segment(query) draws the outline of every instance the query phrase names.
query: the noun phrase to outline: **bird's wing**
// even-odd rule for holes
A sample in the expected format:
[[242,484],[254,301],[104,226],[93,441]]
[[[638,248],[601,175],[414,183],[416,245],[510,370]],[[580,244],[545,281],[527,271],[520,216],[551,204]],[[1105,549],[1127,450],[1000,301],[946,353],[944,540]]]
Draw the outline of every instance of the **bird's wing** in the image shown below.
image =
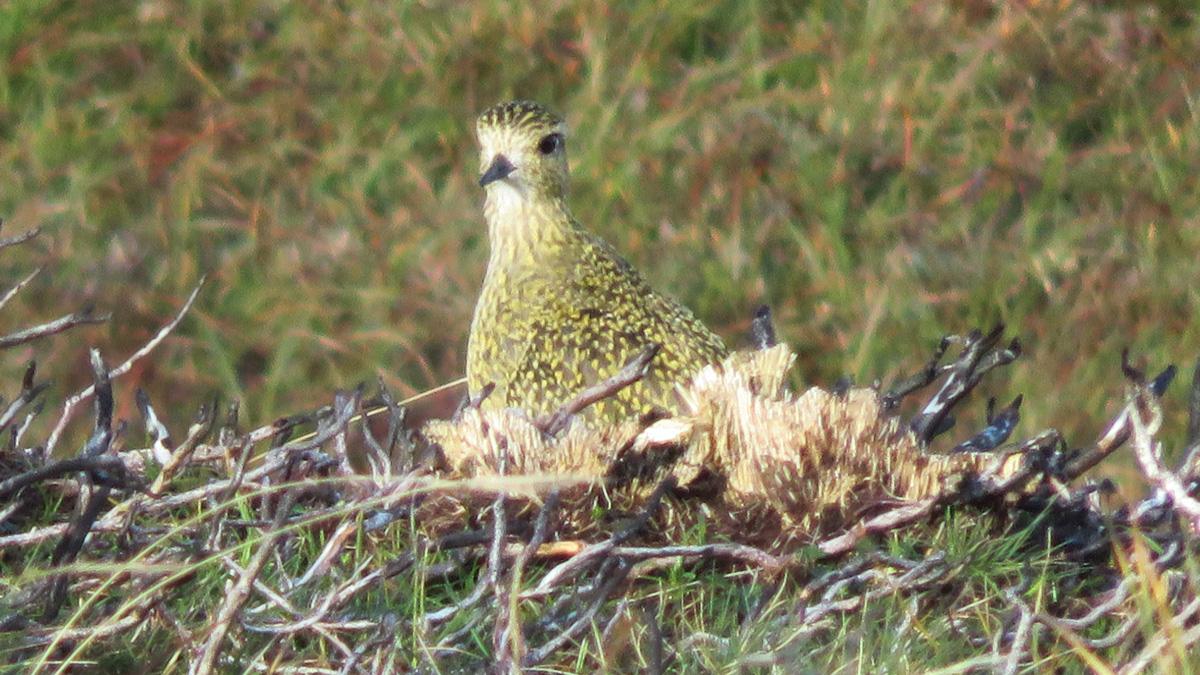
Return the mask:
[[528,409],[549,413],[588,387],[609,378],[654,343],[661,347],[645,378],[595,405],[592,415],[612,419],[676,406],[675,384],[686,379],[704,363],[719,360],[725,347],[687,312],[665,298],[654,293],[639,278],[620,275],[601,288],[593,286],[576,292],[564,292],[542,303],[542,311],[531,317],[530,339],[508,390],[509,400]]
[[[541,412],[552,412],[586,388],[614,375],[655,340],[655,331],[644,328],[654,319],[647,316],[629,316],[628,312],[615,309],[599,297],[587,296],[587,301],[568,306],[561,303],[531,320],[530,341],[509,385],[509,400],[523,407]],[[656,368],[652,363],[651,372],[646,379],[619,392],[616,396],[596,404],[596,414],[606,417],[616,417],[643,412],[652,405],[668,405],[668,399],[663,395],[661,377],[654,377]]]
[[592,414],[610,419],[645,412],[655,407],[674,408],[675,384],[686,379],[702,366],[724,356],[724,344],[682,306],[654,292],[626,261],[601,240],[592,239],[570,272],[557,280],[558,285],[526,303],[529,339],[507,392],[510,403],[540,412],[551,412],[584,389],[612,376],[653,343],[661,347],[645,378],[595,405]]

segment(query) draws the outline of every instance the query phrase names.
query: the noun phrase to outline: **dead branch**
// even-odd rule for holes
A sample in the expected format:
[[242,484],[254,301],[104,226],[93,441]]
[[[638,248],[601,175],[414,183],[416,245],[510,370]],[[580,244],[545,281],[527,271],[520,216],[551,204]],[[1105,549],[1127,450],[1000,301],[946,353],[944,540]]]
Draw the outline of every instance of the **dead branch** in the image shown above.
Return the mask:
[[1200,534],[1200,501],[1191,496],[1179,477],[1165,467],[1161,460],[1161,444],[1153,439],[1162,424],[1162,412],[1153,395],[1141,388],[1135,388],[1126,407],[1133,427],[1133,449],[1140,468],[1149,482],[1169,497],[1175,510],[1186,519],[1193,534]]
[[522,663],[523,667],[530,668],[542,663],[548,656],[558,650],[568,642],[573,640],[594,621],[596,615],[613,590],[624,580],[630,569],[629,564],[619,563],[607,575],[603,575],[594,592],[591,602],[584,611],[580,613],[576,620],[558,635],[550,639],[542,646],[527,653]]
[[648,547],[616,547],[611,550],[611,555],[629,561],[639,561],[668,558],[682,559],[687,558],[710,559],[722,559],[740,562],[771,572],[778,572],[795,563],[796,559],[789,556],[777,556],[752,546],[737,544],[703,544],[705,545]]
[[277,543],[285,532],[284,523],[291,508],[295,493],[289,489],[283,496],[276,510],[274,526],[264,534],[257,550],[241,576],[227,594],[217,612],[208,636],[189,670],[192,675],[206,675],[212,672],[224,640],[234,619],[246,602],[254,581],[262,571],[268,558],[273,552]]
[[138,387],[135,392],[135,401],[138,409],[143,418],[146,431],[153,441],[153,452],[155,460],[161,465],[166,465],[171,458],[171,452],[168,447],[171,443],[170,434],[157,415],[150,401],[149,396],[144,389]]
[[357,524],[351,520],[346,520],[341,523],[329,537],[321,552],[302,576],[288,584],[289,592],[293,592],[309,583],[313,580],[326,574],[349,539],[357,531]]
[[[383,403],[381,410],[388,413],[388,425],[382,444],[376,437],[369,424],[364,421],[362,425],[363,437],[367,444],[367,457],[372,476],[385,477],[396,472],[394,468],[395,451],[402,437],[407,441],[407,436],[403,434],[406,409],[399,406],[380,375],[378,382],[379,398]],[[415,464],[412,448],[405,448],[410,450],[400,469],[402,473],[410,470]]]
[[[231,488],[244,484],[260,488],[263,480],[285,468],[293,458],[326,442],[353,417],[357,400],[349,396],[344,404],[325,424],[316,436],[301,442],[287,444],[271,451],[265,461],[257,467],[228,479],[211,482],[185,492],[169,495],[147,502],[131,499],[114,506],[105,517],[94,525],[92,532],[112,532],[121,530],[130,509],[136,506],[142,515],[159,514],[184,505],[192,504],[229,493]],[[34,545],[63,534],[66,530],[66,525],[60,523],[17,534],[0,537],[0,549]],[[237,440],[239,447],[249,447],[248,439],[258,436],[267,437],[265,430],[277,428],[271,426],[258,429]]]
[[34,279],[44,270],[44,267],[39,267],[17,283],[0,298],[0,310],[10,301]]
[[[1073,480],[1117,449],[1129,438],[1133,409],[1127,405],[1109,424],[1099,438],[1091,447],[1069,459],[1061,456],[1062,437],[1055,429],[1048,430],[1023,443],[1015,452],[1026,456],[1027,460],[1021,468],[1004,478],[999,478],[999,470],[1007,456],[1001,455],[992,469],[977,477],[969,477],[965,483],[923,500],[903,504],[893,509],[854,524],[842,533],[818,543],[818,549],[826,556],[840,555],[850,551],[864,537],[889,531],[927,518],[939,508],[956,503],[980,503],[994,500],[1017,491],[1039,475],[1050,472],[1063,481]],[[1175,371],[1169,367],[1144,386],[1148,397],[1141,405],[1147,405],[1163,392]],[[961,369],[960,384],[952,388],[957,392],[977,379],[978,370]],[[1129,370],[1127,354],[1122,356],[1122,367],[1128,377],[1141,377]],[[979,362],[981,354],[976,348],[968,361]],[[997,356],[987,360],[998,364],[1008,357]]]
[[[41,226],[36,226],[14,237],[0,238],[0,250],[16,245],[24,243],[40,235],[41,231]],[[0,219],[0,226],[4,225],[4,221]]]
[[[493,503],[493,522],[486,570],[469,595],[461,601],[445,608],[426,614],[423,621],[426,628],[434,627],[479,604],[486,596],[488,591],[495,588],[499,580],[503,563],[504,540],[506,536],[505,507],[507,496],[504,492],[499,492]],[[506,462],[502,456],[500,466],[501,473],[503,472]]]
[[929,385],[951,366],[940,366],[941,361],[951,344],[961,339],[956,336],[943,336],[934,350],[932,355],[920,371],[894,384],[881,398],[884,410],[894,410],[906,396]]
[[49,387],[49,382],[35,383],[36,367],[36,361],[31,360],[27,363],[22,380],[22,388],[20,393],[7,407],[0,415],[0,429],[6,428],[20,411],[29,405]]
[[1005,328],[1001,323],[984,336],[977,330],[971,331],[965,341],[959,357],[949,368],[949,375],[935,395],[910,422],[910,427],[923,442],[928,442],[954,424],[949,415],[950,410],[975,387],[986,373],[996,367],[1010,363],[1018,357],[1021,352],[1020,342],[1015,339],[1005,348],[997,350],[996,346]]
[[819,543],[818,548],[823,555],[834,556],[848,552],[854,548],[860,540],[869,535],[886,532],[927,518],[941,502],[942,497],[932,497],[911,503],[855,524],[844,533]]
[[[806,588],[806,595],[810,597],[820,592],[820,601],[800,607],[796,613],[799,625],[803,630],[798,635],[810,634],[824,626],[827,619],[833,615],[857,610],[865,604],[896,593],[908,593],[924,590],[942,581],[953,570],[946,564],[944,554],[938,552],[921,561],[902,566],[899,574],[886,574],[872,563],[836,573],[829,579],[822,579],[816,584]],[[854,587],[864,589],[845,597],[841,597],[843,592]]]
[[[109,377],[114,379],[128,372],[136,362],[151,352],[177,327],[194,303],[205,282],[202,277],[174,318],[162,328],[144,345],[118,366],[109,372]],[[66,427],[73,415],[75,407],[95,393],[94,385],[70,397],[64,404],[61,415],[46,443],[47,454],[52,454]]]
[[634,522],[624,529],[615,533],[603,542],[590,545],[569,560],[553,568],[534,589],[522,594],[522,599],[536,598],[545,596],[554,588],[578,574],[588,567],[608,558],[613,550],[639,532],[657,512],[667,491],[674,488],[674,481],[668,478],[661,481],[649,498],[645,507]]
[[[142,413],[148,428],[152,430],[156,458],[162,453],[168,454],[150,490],[153,495],[161,495],[169,483],[181,468],[192,458],[202,439],[210,435],[215,418],[215,411],[204,407],[197,413],[197,418],[189,428],[187,436],[181,444],[171,452],[168,447],[170,440],[169,433],[156,416],[146,396],[144,408]],[[139,401],[139,408],[143,407]],[[235,474],[235,480],[239,477]]]
[[[55,549],[51,559],[51,567],[58,567],[69,564],[75,560],[100,512],[105,507],[112,488],[102,471],[85,474],[88,489],[83,492],[84,498],[79,501],[77,515]],[[107,368],[98,350],[92,349],[90,354],[97,395],[95,399],[95,421],[93,433],[81,453],[82,458],[94,458],[102,456],[109,450],[113,436],[112,423],[114,402]],[[51,590],[42,615],[42,623],[52,622],[56,617],[65,598],[68,578],[64,573],[51,578],[49,585]]]
[[1200,598],[1195,598],[1170,619],[1170,627],[1165,627],[1154,634],[1140,652],[1119,671],[1120,675],[1128,675],[1144,671],[1157,659],[1161,658],[1163,652],[1168,643],[1175,643],[1181,648],[1181,652],[1186,653],[1188,648],[1200,640],[1200,625],[1191,625],[1189,629],[1177,638],[1172,636],[1192,624],[1195,616],[1200,613]]
[[1029,644],[1033,636],[1036,616],[1032,609],[1015,593],[1008,593],[1010,601],[1018,611],[1018,622],[1012,637],[1009,652],[1003,659],[1004,667],[1001,671],[1005,675],[1015,675],[1018,671],[1023,660],[1028,654],[1030,648]]
[[144,618],[144,609],[140,607],[119,618],[106,622],[99,626],[89,626],[71,629],[57,627],[39,630],[30,634],[25,646],[40,646],[55,642],[59,643],[70,642],[83,639],[100,639],[124,633],[142,622]]
[[519,618],[516,613],[515,599],[519,598],[525,568],[550,534],[550,521],[558,507],[562,492],[556,488],[547,496],[540,509],[536,519],[533,532],[527,544],[523,546],[512,566],[508,595],[510,608],[497,619],[497,633],[499,637],[496,661],[498,670],[502,672],[513,668],[514,663],[520,663],[527,652]]
[[993,450],[999,447],[1008,440],[1020,419],[1019,410],[1024,396],[1018,395],[1012,402],[998,413],[993,412],[994,399],[989,400],[987,419],[988,426],[975,436],[959,444],[952,449],[950,453],[965,452],[983,452]]
[[554,436],[561,432],[571,418],[587,407],[599,401],[613,396],[623,389],[641,380],[648,372],[652,361],[661,349],[661,344],[651,343],[628,362],[614,375],[584,389],[553,413],[547,416],[539,417],[534,423],[548,435]]
[[77,312],[62,316],[57,319],[12,333],[0,337],[0,349],[6,349],[30,342],[45,337],[63,332],[80,325],[103,323],[112,318],[109,313],[98,315],[94,313],[94,308],[89,306]]
[[775,346],[778,342],[775,327],[769,306],[761,305],[755,312],[751,322],[751,334],[753,342],[756,348],[762,350]]
[[[0,499],[4,499],[31,485],[78,472],[83,472],[95,475],[101,473],[111,476],[123,476],[126,467],[119,457],[111,455],[103,456],[76,457],[57,461],[52,464],[28,471],[0,482]],[[123,483],[119,477],[116,482]]]

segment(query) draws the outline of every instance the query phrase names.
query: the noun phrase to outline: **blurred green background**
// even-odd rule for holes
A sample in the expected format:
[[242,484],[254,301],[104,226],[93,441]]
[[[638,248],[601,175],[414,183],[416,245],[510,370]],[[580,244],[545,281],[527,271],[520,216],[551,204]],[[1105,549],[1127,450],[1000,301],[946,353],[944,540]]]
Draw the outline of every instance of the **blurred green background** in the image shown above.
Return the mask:
[[[191,316],[172,339],[118,383],[119,414],[136,420],[131,388],[142,385],[177,431],[213,391],[242,400],[246,425],[324,403],[333,389],[382,376],[399,393],[408,395],[462,374],[468,323],[487,257],[472,119],[482,108],[508,97],[536,98],[563,112],[569,121],[574,207],[580,219],[616,245],[660,288],[681,298],[731,342],[742,342],[756,304],[773,307],[781,335],[799,349],[804,380],[827,384],[844,375],[887,382],[918,367],[940,335],[1004,320],[1027,347],[1025,358],[986,387],[997,396],[1027,395],[1022,433],[1056,425],[1083,444],[1123,398],[1117,358],[1125,345],[1156,369],[1172,361],[1190,370],[1200,352],[1200,27],[1188,3],[1056,2],[672,2],[515,5],[507,2],[9,2],[0,9],[0,210],[7,235],[42,225],[39,243],[0,254],[0,279],[6,287],[41,263],[50,270],[3,312],[6,331],[94,302],[115,319],[2,355],[5,394],[13,394],[24,359],[36,356],[56,382],[52,404],[87,381],[86,346],[99,346],[112,364],[124,358],[170,317],[202,273],[211,279]],[[1172,440],[1182,437],[1182,385],[1174,385]],[[962,426],[978,426],[983,399],[973,405]]]

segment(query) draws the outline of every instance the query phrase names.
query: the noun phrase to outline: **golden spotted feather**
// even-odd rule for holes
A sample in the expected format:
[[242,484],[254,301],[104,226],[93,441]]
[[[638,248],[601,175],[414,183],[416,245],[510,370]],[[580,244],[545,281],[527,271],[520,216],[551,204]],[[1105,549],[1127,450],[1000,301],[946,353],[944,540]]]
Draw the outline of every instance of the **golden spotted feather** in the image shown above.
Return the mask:
[[567,204],[568,173],[565,152],[565,127],[560,119],[536,103],[518,101],[495,106],[479,116],[478,131],[481,148],[481,183],[487,190],[485,206],[491,255],[469,336],[467,372],[469,389],[476,394],[489,383],[496,387],[483,406],[488,409],[514,407],[536,414],[552,412],[583,389],[612,375],[653,342],[661,347],[645,379],[596,405],[584,412],[587,421],[613,421],[659,408],[674,412],[678,406],[674,390],[707,364],[719,361],[727,354],[722,341],[681,305],[651,289],[638,272],[611,247],[575,221]]

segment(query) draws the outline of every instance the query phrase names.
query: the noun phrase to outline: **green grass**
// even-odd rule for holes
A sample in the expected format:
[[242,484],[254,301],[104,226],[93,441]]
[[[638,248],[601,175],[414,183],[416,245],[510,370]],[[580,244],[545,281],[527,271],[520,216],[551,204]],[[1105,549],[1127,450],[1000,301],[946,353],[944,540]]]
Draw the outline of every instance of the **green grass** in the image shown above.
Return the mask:
[[[519,95],[550,103],[568,117],[575,213],[629,257],[657,286],[681,298],[732,343],[742,343],[757,304],[772,306],[781,336],[797,347],[808,382],[890,380],[917,367],[940,335],[1003,321],[1024,341],[1026,356],[987,386],[1000,398],[1026,394],[1021,434],[1056,425],[1073,445],[1087,442],[1120,399],[1119,351],[1126,346],[1151,366],[1192,365],[1200,352],[1200,74],[1200,25],[1186,3],[794,3],[720,2],[702,6],[659,0],[631,8],[551,2],[536,10],[499,3],[319,3],[161,2],[69,3],[11,0],[0,8],[0,210],[6,235],[41,225],[40,244],[0,254],[5,287],[42,263],[48,270],[4,311],[11,328],[92,302],[115,318],[5,355],[0,381],[13,383],[30,357],[55,381],[51,404],[90,382],[85,346],[97,345],[114,364],[149,338],[205,273],[210,281],[192,315],[171,339],[118,383],[118,415],[135,421],[132,389],[144,386],[174,431],[214,392],[240,401],[246,427],[326,402],[329,390],[377,377],[403,395],[458,377],[463,372],[466,331],[487,256],[472,127],[474,114],[498,100]],[[688,669],[723,670],[777,638],[738,626],[753,586],[680,570],[658,589],[660,618],[677,634],[699,631],[734,637],[732,650],[688,655]],[[935,619],[899,644],[888,631],[905,609],[898,600],[843,631],[813,662],[815,669],[904,671],[966,658]],[[970,546],[957,531],[936,533],[932,546]],[[1183,405],[1168,405],[1168,429],[1182,429]],[[1106,469],[1138,488],[1118,461]],[[216,568],[204,593],[218,593]]]
[[[950,573],[921,593],[886,594],[854,612],[833,615],[820,631],[806,631],[797,614],[803,582],[823,575],[841,564],[827,561],[806,568],[773,584],[758,571],[715,565],[674,564],[642,578],[625,595],[625,625],[601,647],[603,625],[596,625],[576,646],[557,655],[546,667],[564,672],[591,672],[598,668],[627,672],[644,669],[651,658],[651,621],[661,630],[666,660],[672,672],[830,672],[963,672],[964,665],[989,654],[989,648],[968,644],[966,637],[999,633],[1012,611],[1004,592],[1026,574],[1032,583],[1020,596],[1037,610],[1050,612],[1069,604],[1079,588],[1067,588],[1081,573],[1078,563],[1064,564],[1026,528],[1000,535],[996,521],[975,514],[950,512],[937,525],[883,538],[880,549],[896,557],[919,560],[929,551],[943,551]],[[178,672],[194,656],[183,636],[201,640],[229,589],[229,569],[219,562],[223,555],[245,568],[261,541],[260,530],[239,536],[231,525],[219,550],[188,560],[175,558],[167,577],[146,567],[147,557],[115,564],[110,575],[80,566],[75,573],[95,576],[104,584],[85,588],[64,613],[67,628],[105,628],[111,620],[88,623],[81,619],[86,608],[127,606],[139,600],[127,582],[129,574],[155,580],[152,592],[163,594],[161,609],[134,628],[72,651],[72,644],[56,658],[34,651],[23,661],[10,660],[20,633],[0,634],[0,653],[10,665],[55,664],[64,657],[81,664],[93,663],[103,672],[126,672],[138,663],[162,672]],[[430,564],[450,560],[453,554],[424,555],[399,574],[365,588],[327,620],[371,619],[392,626],[379,644],[395,663],[421,664],[454,673],[484,669],[492,657],[490,620],[471,628],[471,622],[495,612],[489,601],[458,613],[445,624],[431,630],[420,628],[425,613],[463,600],[483,572],[469,564],[449,579],[425,577]],[[401,522],[346,546],[330,573],[289,596],[287,601],[307,614],[363,564],[372,571],[412,549],[417,533]],[[235,663],[261,658],[282,665],[336,667],[345,660],[305,630],[279,641],[267,634],[243,629],[223,652]],[[278,565],[268,565],[258,579],[270,587],[282,590],[300,577],[321,551],[331,526],[323,527],[299,513]],[[1023,667],[1081,672],[1085,661],[1054,635],[1043,632],[1033,643],[1032,660]],[[1161,628],[1155,589],[1163,580],[1131,559],[1122,565],[1143,578],[1133,597],[1145,609],[1139,628],[1148,638]],[[194,538],[208,532],[217,510],[185,518],[146,553],[194,547]],[[253,625],[296,619],[254,595],[242,620]],[[430,662],[427,649],[459,631],[455,651]],[[546,611],[546,603],[522,602],[522,616],[528,623]],[[28,585],[44,573],[29,567],[11,578]],[[1163,654],[1159,666],[1188,662],[1185,654]],[[1102,621],[1084,637],[1099,637],[1115,627]],[[371,636],[342,631],[337,634],[352,643]],[[250,504],[241,498],[213,506],[238,508]],[[854,587],[834,599],[853,596]]]
[[573,202],[579,216],[736,343],[757,303],[773,306],[782,335],[800,349],[806,378],[825,384],[846,373],[864,382],[912,369],[939,335],[1003,319],[1029,351],[1002,390],[1027,393],[1027,429],[1054,424],[1082,443],[1120,387],[1114,366],[1125,345],[1154,364],[1190,364],[1200,351],[1200,298],[1197,70],[1183,66],[1200,41],[1192,15],[1148,5],[1037,4],[1027,7],[813,3],[797,6],[729,2],[703,8],[662,1],[627,10],[551,4],[537,12],[486,2],[442,7],[385,3],[351,9],[197,1],[179,9],[154,1],[105,7],[17,1],[0,13],[0,203],[11,232],[39,225],[49,230],[40,251],[2,259],[8,279],[40,262],[53,267],[9,314],[13,323],[86,301],[117,313],[113,321],[36,351],[59,381],[58,394],[87,381],[80,341],[96,344],[114,361],[146,339],[204,272],[213,280],[185,328],[124,386],[144,385],[178,423],[208,391],[239,398],[254,423],[313,404],[328,387],[383,377],[401,392],[414,392],[462,374],[466,330],[486,256],[472,132],[474,114],[510,95],[538,98],[565,112],[572,128]]

